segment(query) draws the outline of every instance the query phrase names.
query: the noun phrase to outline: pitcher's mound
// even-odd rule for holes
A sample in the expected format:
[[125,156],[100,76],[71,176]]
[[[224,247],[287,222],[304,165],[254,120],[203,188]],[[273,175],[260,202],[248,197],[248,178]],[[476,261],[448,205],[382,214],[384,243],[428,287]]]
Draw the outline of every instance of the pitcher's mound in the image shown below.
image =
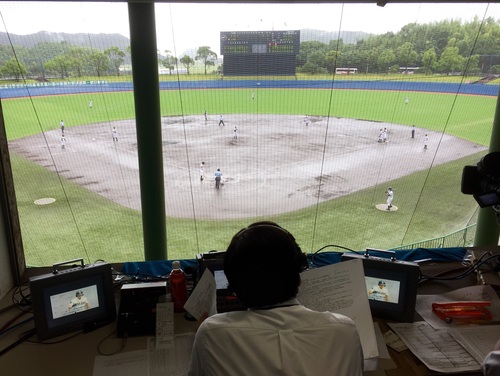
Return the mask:
[[387,204],[377,204],[376,207],[377,209],[382,211],[389,212],[397,211],[398,209],[398,207],[393,205],[389,210]]

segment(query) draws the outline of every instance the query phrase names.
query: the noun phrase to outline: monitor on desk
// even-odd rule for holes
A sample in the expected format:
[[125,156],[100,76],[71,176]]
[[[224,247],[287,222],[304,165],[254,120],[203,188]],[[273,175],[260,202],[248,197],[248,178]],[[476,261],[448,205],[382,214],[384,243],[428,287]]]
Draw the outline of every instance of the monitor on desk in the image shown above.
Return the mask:
[[200,277],[207,268],[213,275],[216,283],[217,312],[219,313],[231,311],[244,310],[236,295],[229,291],[227,278],[223,269],[223,261],[225,252],[221,251],[212,251],[210,252],[197,255],[199,265]]
[[113,322],[116,317],[116,309],[114,296],[111,265],[106,263],[89,265],[51,273],[30,278],[30,290],[33,307],[35,326],[39,340],[43,340],[74,332],[80,330],[89,331],[100,326]]
[[355,258],[362,259],[364,268],[366,289],[370,305],[372,316],[383,319],[407,322],[414,322],[415,308],[418,282],[420,274],[420,268],[418,264],[411,262],[406,262],[383,258],[364,255],[352,254],[343,254],[342,261],[351,260]]

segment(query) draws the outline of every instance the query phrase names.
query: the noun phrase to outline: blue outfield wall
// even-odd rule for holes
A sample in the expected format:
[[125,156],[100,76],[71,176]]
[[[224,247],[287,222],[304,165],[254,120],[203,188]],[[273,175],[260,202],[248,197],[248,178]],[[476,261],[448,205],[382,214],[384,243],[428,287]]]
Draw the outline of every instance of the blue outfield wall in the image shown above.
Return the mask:
[[[499,93],[499,85],[471,84],[445,83],[417,82],[393,81],[374,81],[310,80],[267,80],[263,81],[251,80],[239,80],[235,81],[220,79],[219,80],[201,81],[160,82],[160,90],[239,89],[255,89],[259,88],[274,89],[298,89],[371,90],[409,92],[428,92],[470,95],[477,95],[497,97]],[[24,85],[18,84],[0,86],[0,99],[56,95],[130,91],[133,91],[133,84],[129,82],[110,83],[106,81],[90,82],[66,82],[40,83]]]

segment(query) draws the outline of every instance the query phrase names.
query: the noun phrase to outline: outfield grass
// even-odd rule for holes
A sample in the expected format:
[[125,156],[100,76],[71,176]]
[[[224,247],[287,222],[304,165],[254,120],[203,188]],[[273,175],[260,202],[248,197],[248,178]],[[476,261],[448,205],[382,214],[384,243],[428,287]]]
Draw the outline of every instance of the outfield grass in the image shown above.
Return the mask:
[[[477,206],[472,198],[460,193],[460,171],[465,164],[475,164],[482,155],[478,154],[433,168],[428,177],[428,171],[423,171],[321,204],[317,207],[308,208],[269,218],[283,225],[293,233],[306,252],[314,251],[328,244],[336,244],[356,250],[363,250],[366,246],[385,249],[443,235],[467,226],[475,215]],[[12,162],[15,173],[16,190],[26,256],[29,265],[46,265],[58,260],[85,257],[89,261],[104,259],[114,262],[143,260],[141,213],[109,201],[79,185],[64,180],[60,182],[56,175],[39,166],[13,155]],[[252,219],[215,221],[168,218],[167,225],[169,258],[192,258],[199,252],[224,249],[235,232],[249,223]],[[396,187],[397,202],[400,208],[397,213],[388,213],[374,209],[375,205],[381,202],[380,195],[388,184]],[[33,205],[34,198],[55,197],[56,203],[42,206]],[[35,180],[38,184],[24,184]]]
[[[488,145],[496,102],[496,98],[480,96],[460,96],[432,93],[359,90],[337,90],[287,89],[260,89],[256,91],[257,105],[249,100],[252,90],[247,89],[209,90],[162,91],[160,96],[162,116],[202,114],[206,109],[210,116],[235,113],[290,114],[305,114],[390,122],[415,126],[448,133],[482,145]],[[25,98],[5,101],[3,105],[9,140],[59,128],[59,122],[63,118],[66,128],[84,124],[129,119],[135,116],[132,92],[113,93],[84,94]],[[404,101],[406,95],[410,95],[410,104],[405,106]],[[88,104],[89,99],[93,99],[93,109],[89,111]]]
[[[305,251],[313,251],[332,243],[358,250],[366,247],[389,248],[446,234],[468,225],[475,217],[477,205],[473,199],[460,193],[461,171],[464,165],[477,163],[483,153],[423,171],[309,208],[271,218],[292,231]],[[186,114],[201,114],[207,109],[210,116],[235,113],[303,114],[365,119],[411,125],[449,133],[483,145],[488,145],[497,98],[441,94],[344,90],[262,89],[256,90],[257,105],[250,100],[251,90],[207,90],[161,91],[162,116]],[[141,214],[111,202],[33,163],[12,154],[12,162],[26,258],[29,265],[45,265],[73,258],[85,257],[87,262],[102,258],[112,262],[143,260],[142,225]],[[134,113],[132,92],[92,94],[93,110],[88,109],[89,94],[9,100],[2,102],[9,140],[59,128],[59,121],[63,118],[67,127],[91,123],[133,118]],[[169,258],[193,258],[196,253],[216,249],[224,249],[232,235],[252,220],[212,221],[168,218],[167,229]],[[395,186],[398,204],[401,208],[396,215],[373,210],[388,183]],[[55,197],[56,204],[44,206],[33,205],[33,201],[41,197]],[[410,94],[410,105],[403,104],[405,96]]]

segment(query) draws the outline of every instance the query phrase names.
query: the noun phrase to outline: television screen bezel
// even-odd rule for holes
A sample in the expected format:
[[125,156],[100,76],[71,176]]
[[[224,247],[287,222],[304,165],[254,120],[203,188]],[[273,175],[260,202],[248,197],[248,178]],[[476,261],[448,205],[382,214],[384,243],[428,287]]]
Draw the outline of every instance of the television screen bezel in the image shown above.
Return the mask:
[[[227,278],[225,275],[223,266],[225,251],[212,251],[207,253],[196,255],[199,263],[199,275],[202,275],[207,268],[212,274],[216,282],[216,294],[217,312],[219,313],[231,311],[240,311],[245,309],[241,304],[237,296],[228,287],[227,283]],[[220,282],[223,282],[224,287],[220,286]]]
[[363,264],[365,277],[375,278],[381,280],[390,280],[399,282],[399,294],[397,303],[386,302],[369,299],[369,303],[372,315],[372,317],[403,322],[414,322],[415,316],[415,310],[418,282],[420,275],[420,266],[412,262],[393,260],[355,254],[343,254],[340,260],[345,261],[356,259],[363,259]]
[[[33,277],[29,281],[36,332],[39,340],[44,340],[79,331],[89,331],[93,329],[113,322],[116,318],[116,305],[113,286],[112,269],[110,263],[98,263]],[[93,288],[94,285],[97,292],[97,307],[78,313],[56,318],[52,315],[54,309],[51,302],[51,296]]]

